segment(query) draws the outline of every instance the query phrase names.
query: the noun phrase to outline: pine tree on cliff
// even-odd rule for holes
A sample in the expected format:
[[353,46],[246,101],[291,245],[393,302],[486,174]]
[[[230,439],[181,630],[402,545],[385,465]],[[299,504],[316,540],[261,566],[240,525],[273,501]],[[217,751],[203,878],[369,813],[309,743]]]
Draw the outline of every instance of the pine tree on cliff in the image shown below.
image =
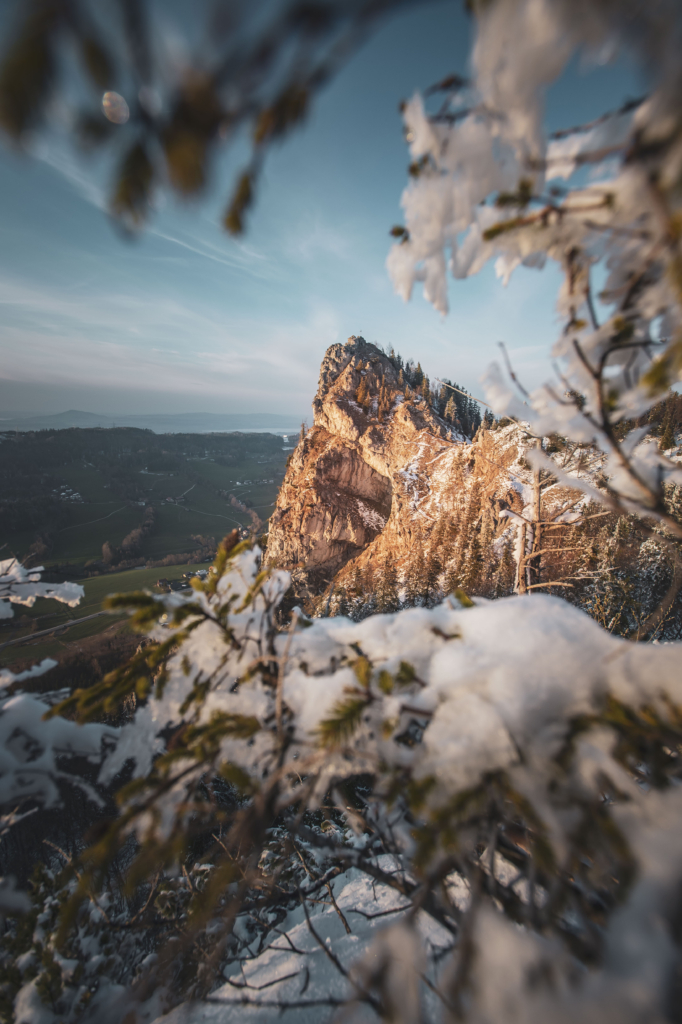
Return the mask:
[[479,590],[482,582],[483,568],[479,531],[474,529],[469,536],[462,563],[461,574],[461,586],[467,593]]
[[462,585],[458,569],[457,560],[453,559],[446,569],[445,575],[444,590],[445,594],[452,594],[457,590],[462,588]]
[[662,426],[662,434],[659,443],[659,449],[662,451],[667,451],[675,446],[675,442],[671,410],[669,409],[666,413]]
[[369,405],[370,397],[368,380],[366,376],[361,379],[361,381],[356,392],[356,402],[364,409]]
[[458,561],[457,568],[463,589],[471,588],[477,584],[481,569],[480,548],[478,533],[478,521],[481,514],[481,484],[479,479],[475,479],[470,490],[460,518],[458,536]]
[[352,567],[348,577],[347,589],[350,595],[355,598],[363,596],[364,590],[364,585],[363,574],[357,561]]
[[439,583],[439,578],[442,572],[442,563],[438,547],[433,544],[426,563],[425,577],[426,587],[426,591],[430,599],[438,597],[440,592]]
[[446,570],[446,593],[450,593],[460,585],[460,570],[463,553],[464,538],[461,529],[461,522],[465,512],[457,508],[446,523],[441,547],[443,564]]
[[334,616],[348,616],[350,613],[350,607],[345,587],[341,585],[336,590],[333,601],[331,603],[331,614]]
[[364,568],[362,575],[362,588],[364,596],[368,597],[375,594],[378,581],[376,567],[369,558]]
[[513,590],[516,571],[516,566],[512,550],[512,542],[508,541],[503,546],[501,558],[494,577],[494,597],[510,595]]
[[494,572],[497,560],[493,546],[495,535],[495,518],[492,506],[487,503],[482,516],[479,542],[481,554],[482,576],[479,585],[485,591],[488,587]]
[[443,547],[445,543],[449,525],[448,520],[443,516],[438,521],[430,537],[430,550],[435,550],[442,554]]
[[386,613],[397,610],[399,606],[398,579],[397,569],[393,558],[389,551],[384,561],[377,590],[377,605],[378,611]]
[[445,405],[444,413],[444,417],[449,423],[454,423],[457,413],[454,397],[451,394]]
[[414,605],[421,601],[427,592],[426,573],[426,566],[421,536],[419,535],[413,550],[413,554],[408,567],[405,581],[406,601],[409,605]]
[[377,571],[377,566],[369,559],[366,564],[362,573],[360,619],[376,612],[378,604],[377,589],[380,585],[380,571]]

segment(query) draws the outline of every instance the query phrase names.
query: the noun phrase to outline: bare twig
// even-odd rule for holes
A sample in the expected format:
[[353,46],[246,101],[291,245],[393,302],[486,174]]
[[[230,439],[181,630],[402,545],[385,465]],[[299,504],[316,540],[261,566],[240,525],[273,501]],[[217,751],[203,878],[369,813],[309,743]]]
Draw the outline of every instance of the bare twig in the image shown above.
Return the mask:
[[524,395],[527,400],[531,397],[528,392],[520,382],[512,367],[506,348],[503,342],[499,341],[498,344],[502,352],[509,375],[514,382],[520,392]]
[[276,698],[276,720],[279,743],[282,748],[284,739],[283,728],[283,690],[285,670],[295,629],[298,621],[298,611],[293,612],[283,657],[279,664]]

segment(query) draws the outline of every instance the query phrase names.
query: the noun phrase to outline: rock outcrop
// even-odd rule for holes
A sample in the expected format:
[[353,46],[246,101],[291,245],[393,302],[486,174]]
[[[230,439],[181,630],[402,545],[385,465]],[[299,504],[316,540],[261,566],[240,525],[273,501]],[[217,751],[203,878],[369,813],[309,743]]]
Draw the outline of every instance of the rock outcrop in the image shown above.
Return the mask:
[[405,586],[411,565],[437,553],[442,573],[461,544],[462,529],[476,532],[486,509],[492,530],[488,545],[508,530],[510,520],[500,515],[503,510],[521,511],[525,502],[506,472],[520,455],[518,428],[480,432],[474,444],[441,418],[430,403],[403,383],[397,361],[361,338],[352,337],[346,345],[333,345],[324,356],[314,406],[314,424],[293,452],[271,521],[266,558],[293,572],[297,593],[313,598],[334,581],[336,590],[344,592],[350,579],[378,573],[388,560],[394,563],[398,587]]
[[[666,592],[673,574],[666,551],[636,517],[619,517],[591,504],[578,492],[562,485],[551,474],[533,475],[526,457],[536,441],[514,422],[483,424],[473,439],[464,435],[452,413],[443,419],[443,400],[434,396],[425,380],[416,388],[414,370],[403,373],[401,360],[354,336],[344,345],[333,345],[324,356],[314,408],[314,423],[292,454],[271,521],[265,560],[292,571],[293,589],[289,603],[302,603],[310,613],[361,616],[373,610],[391,610],[404,603],[431,603],[461,587],[467,594],[498,597],[520,589],[546,588],[585,608],[608,630],[633,636]],[[544,451],[568,473],[590,474],[594,486],[600,486],[601,452],[551,437],[543,441]],[[655,633],[665,639],[682,636],[682,594]],[[670,510],[682,520],[682,486],[669,494]]]

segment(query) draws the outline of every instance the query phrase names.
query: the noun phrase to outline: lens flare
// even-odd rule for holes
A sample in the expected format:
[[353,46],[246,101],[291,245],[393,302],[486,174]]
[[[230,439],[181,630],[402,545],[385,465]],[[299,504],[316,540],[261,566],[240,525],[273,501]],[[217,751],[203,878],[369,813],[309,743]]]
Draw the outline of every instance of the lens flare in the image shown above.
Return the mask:
[[127,122],[130,116],[130,111],[125,99],[119,94],[113,91],[108,91],[103,94],[102,103],[103,111],[108,120],[116,124],[123,124]]

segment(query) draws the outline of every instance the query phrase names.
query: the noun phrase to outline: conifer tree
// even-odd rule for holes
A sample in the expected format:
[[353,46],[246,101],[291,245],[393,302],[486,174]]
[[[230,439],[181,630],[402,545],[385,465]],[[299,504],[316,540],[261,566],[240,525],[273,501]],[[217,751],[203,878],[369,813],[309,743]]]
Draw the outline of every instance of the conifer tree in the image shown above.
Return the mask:
[[493,548],[493,544],[495,533],[495,519],[492,506],[486,505],[482,516],[479,542],[480,546],[481,560],[481,578],[479,581],[479,586],[485,588],[492,574],[492,568],[495,561],[495,553]]
[[436,597],[439,587],[439,580],[442,570],[442,563],[437,544],[432,547],[426,562],[425,575],[426,592],[430,598]]
[[425,593],[427,588],[426,581],[426,567],[421,536],[419,535],[415,544],[413,556],[409,564],[406,576],[406,600],[409,605],[414,605],[421,600]]
[[482,564],[480,539],[478,531],[474,529],[467,539],[461,571],[461,584],[463,589],[468,592],[478,589],[481,579]]
[[442,550],[448,527],[448,523],[444,515],[437,523],[435,528],[432,533],[430,539],[431,550],[435,550],[440,553]]
[[458,561],[455,557],[446,568],[444,585],[445,595],[454,593],[457,589],[461,589],[461,581],[458,569]]
[[499,564],[495,573],[494,582],[494,596],[502,596],[511,594],[513,590],[516,571],[516,566],[512,551],[512,543],[506,542],[502,550],[502,553]]
[[675,441],[671,411],[671,409],[668,409],[662,425],[662,434],[659,443],[659,449],[662,451],[667,451],[674,447]]
[[364,598],[368,599],[375,596],[377,584],[377,572],[372,562],[369,558],[362,573],[362,589]]
[[378,610],[385,613],[397,610],[399,606],[398,583],[398,574],[394,559],[389,552],[386,556],[383,564],[377,592],[378,602]]
[[350,609],[346,590],[344,586],[339,586],[336,591],[335,598],[332,606],[333,610],[331,614],[341,616],[348,616]]
[[349,574],[347,588],[349,593],[353,598],[357,598],[363,596],[363,574],[357,561],[353,566]]

